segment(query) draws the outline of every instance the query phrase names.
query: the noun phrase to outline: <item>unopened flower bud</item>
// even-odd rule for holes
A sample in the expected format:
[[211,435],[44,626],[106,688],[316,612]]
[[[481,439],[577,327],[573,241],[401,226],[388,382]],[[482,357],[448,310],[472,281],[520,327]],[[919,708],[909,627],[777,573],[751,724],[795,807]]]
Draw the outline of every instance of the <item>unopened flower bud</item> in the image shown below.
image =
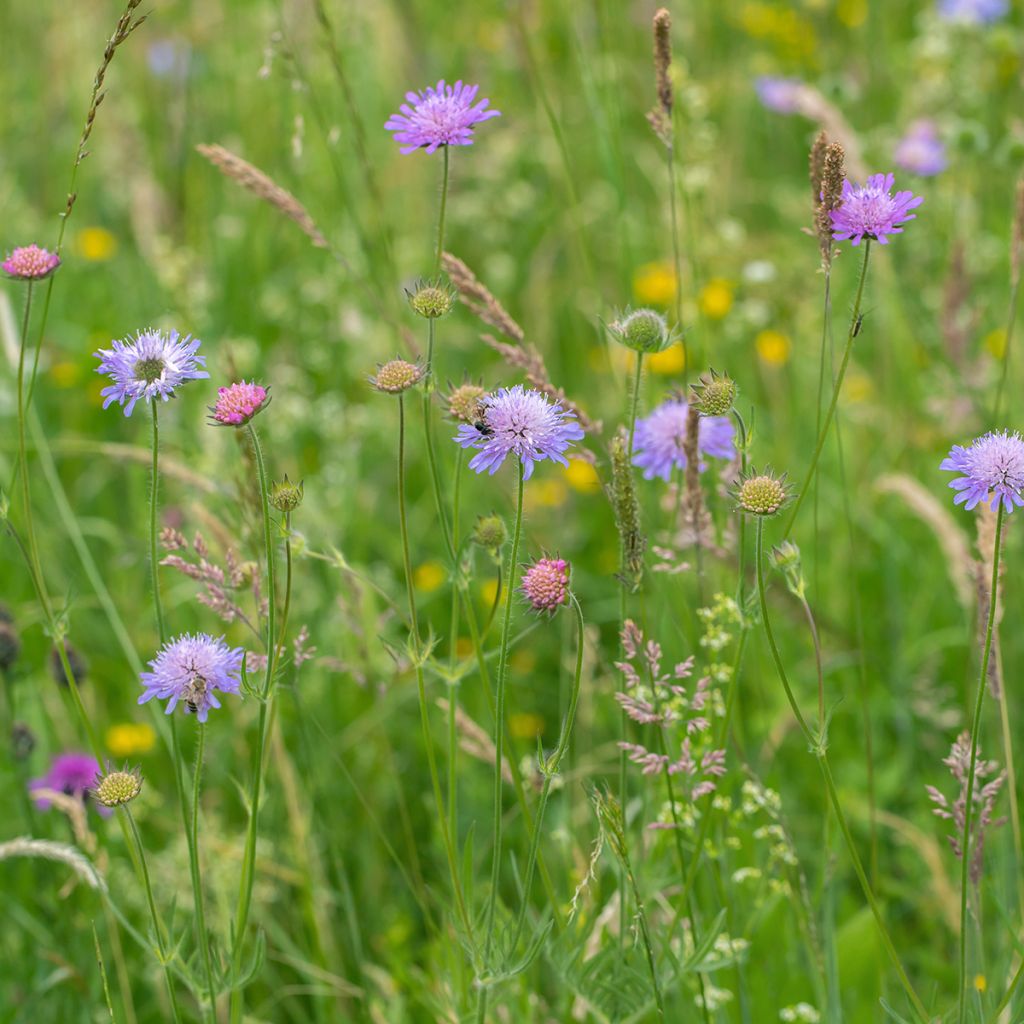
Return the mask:
[[371,385],[379,391],[391,394],[400,394],[415,386],[423,378],[425,371],[422,366],[400,359],[396,359],[379,366],[376,376],[369,378]]
[[506,543],[508,538],[508,531],[504,520],[496,514],[492,513],[491,515],[478,517],[471,536],[471,541],[477,545],[496,555]]
[[748,476],[740,481],[736,494],[739,509],[749,514],[766,517],[776,515],[790,497],[785,481],[785,475],[779,479],[769,469],[758,475],[752,470]]
[[456,293],[440,280],[422,280],[417,282],[411,290],[407,290],[406,295],[411,307],[416,314],[426,319],[436,319],[446,316],[453,308],[456,298]]
[[[88,663],[75,647],[65,641],[64,646],[68,665],[73,679],[76,685],[80,686],[85,682],[88,671]],[[51,650],[50,663],[51,675],[60,686],[68,686],[68,682],[59,650],[55,647]]]
[[691,400],[694,407],[702,416],[726,416],[731,413],[736,399],[737,389],[735,382],[726,374],[720,375],[712,368],[709,375],[703,377],[696,383],[691,386],[692,395]]
[[651,309],[643,308],[627,313],[609,325],[609,329],[615,339],[625,346],[638,352],[646,354],[657,353],[669,347],[675,340],[675,334],[668,326],[666,319],[663,315]]
[[270,496],[270,503],[277,510],[284,513],[290,513],[299,508],[302,503],[304,494],[303,482],[292,483],[286,475],[283,481],[276,481],[272,484]]
[[97,801],[105,807],[111,808],[128,803],[138,796],[142,788],[143,780],[139,769],[135,768],[130,771],[126,769],[117,771],[108,772],[98,777],[92,791]]

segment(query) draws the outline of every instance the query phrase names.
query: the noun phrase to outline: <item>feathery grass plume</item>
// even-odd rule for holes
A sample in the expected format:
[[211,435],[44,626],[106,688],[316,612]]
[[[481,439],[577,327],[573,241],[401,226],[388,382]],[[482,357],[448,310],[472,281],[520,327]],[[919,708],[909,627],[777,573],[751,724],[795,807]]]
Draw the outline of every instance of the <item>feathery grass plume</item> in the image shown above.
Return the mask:
[[[977,599],[977,635],[979,647],[984,644],[990,606],[996,534],[996,513],[985,505],[981,505],[976,523],[977,537],[977,549],[981,560],[974,562]],[[999,669],[1001,662],[999,650],[999,635],[998,628],[1003,616],[1003,580],[1005,573],[1005,564],[1000,560],[998,589],[992,641],[992,654],[988,667],[988,682],[991,694],[997,701],[1002,699]]]
[[687,409],[685,430],[682,447],[686,463],[684,471],[684,506],[693,533],[695,546],[700,546],[702,537],[710,521],[710,516],[704,507],[700,478],[699,443],[702,419],[699,410],[692,402]]
[[316,247],[328,249],[329,244],[303,205],[290,192],[278,185],[266,174],[257,167],[218,144],[197,144],[196,150],[225,175],[277,210],[297,225]]
[[465,263],[449,252],[444,252],[442,256],[442,266],[459,295],[461,301],[482,321],[520,344],[524,341],[525,333],[482,282],[475,275]]
[[[836,209],[841,201],[842,192],[845,175],[845,152],[841,144],[829,142],[825,147],[821,157],[821,174],[815,198],[815,230],[819,243],[823,265],[826,270],[831,267],[834,246],[833,237],[832,211]],[[814,183],[814,169],[815,151],[812,149],[812,187]],[[823,131],[816,141],[815,146],[826,136]]]
[[632,593],[636,593],[642,584],[646,538],[643,532],[640,507],[629,457],[629,446],[628,435],[623,427],[610,443],[611,483],[608,491],[623,549],[622,574],[618,580]]
[[667,146],[671,146],[673,134],[672,127],[673,90],[671,80],[672,51],[671,40],[671,14],[666,8],[659,8],[653,18],[654,60],[658,105],[646,115],[648,120],[659,139]]
[[63,863],[72,869],[79,878],[92,888],[104,893],[108,890],[106,885],[96,866],[74,846],[68,844],[25,837],[19,837],[0,844],[0,861],[18,857],[40,858],[55,862]]

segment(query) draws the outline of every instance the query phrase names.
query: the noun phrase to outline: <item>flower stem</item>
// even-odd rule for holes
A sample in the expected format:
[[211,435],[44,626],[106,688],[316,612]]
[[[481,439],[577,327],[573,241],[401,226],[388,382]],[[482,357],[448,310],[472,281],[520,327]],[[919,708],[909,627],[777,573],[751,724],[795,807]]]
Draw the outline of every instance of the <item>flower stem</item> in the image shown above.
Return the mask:
[[1001,411],[1002,400],[1008,376],[1011,346],[1017,318],[1017,312],[1021,283],[1021,275],[1019,270],[1013,281],[1005,331],[1000,377],[993,409],[992,422],[998,422]]
[[998,580],[1004,512],[1004,505],[1000,500],[997,514],[992,559],[992,576],[985,638],[981,661],[977,694],[972,721],[970,756],[965,801],[963,833],[960,844],[961,866],[958,1017],[959,1024],[964,1024],[966,1016],[967,965],[967,900],[970,859],[970,833],[973,815],[973,801],[978,742],[983,701],[987,683],[988,666],[991,652],[998,597]]
[[670,140],[666,147],[669,185],[671,235],[673,255],[673,265],[675,280],[675,301],[676,327],[681,333],[681,341],[683,353],[683,373],[689,373],[690,363],[686,335],[682,328],[682,279],[681,250],[678,226],[677,199],[677,173],[674,142]]
[[216,990],[214,986],[208,934],[206,925],[200,866],[198,851],[198,822],[201,781],[205,743],[206,724],[201,722],[198,725],[191,811],[190,834],[190,863],[196,915],[196,927],[208,990],[210,1018],[216,1024]]
[[[484,969],[492,948],[502,853],[502,789],[503,785],[502,768],[505,725],[505,693],[507,678],[509,641],[511,631],[512,607],[515,588],[512,584],[515,575],[522,530],[524,482],[524,468],[522,460],[517,459],[517,503],[512,545],[510,553],[504,615],[500,647],[496,691],[494,734],[495,756],[494,773],[492,857],[490,887],[485,922]],[[487,987],[480,986],[476,1020],[482,1024],[486,1015]],[[534,842],[539,831],[539,821],[534,829]]]
[[[460,681],[452,676],[448,688],[448,827],[454,844],[458,844],[458,782],[457,775],[458,753],[457,712]],[[454,673],[458,658],[459,613],[460,612],[458,576],[460,558],[457,553],[452,578],[452,597],[450,618],[449,671]],[[455,551],[459,552],[459,519],[461,480],[463,465],[463,453],[461,447],[457,453],[452,513],[452,541]]]
[[864,255],[846,343],[840,367],[834,383],[830,402],[820,429],[814,453],[805,479],[796,497],[793,509],[784,532],[784,539],[789,536],[803,502],[814,479],[820,457],[826,441],[837,405],[842,386],[851,355],[854,340],[858,332],[860,323],[860,313],[870,254],[871,238],[865,240]]
[[158,526],[159,440],[158,413],[158,400],[154,397],[151,402],[152,410],[152,442],[149,541],[150,568],[153,599],[159,642],[162,647],[166,639],[166,630],[159,584],[159,565],[157,553]]
[[809,728],[794,695],[776,642],[769,615],[764,582],[763,517],[758,517],[756,532],[756,570],[758,594],[762,620],[774,663],[792,711],[807,742],[817,758],[824,777],[829,798],[847,846],[855,872],[875,920],[883,945],[909,1001],[922,1024],[928,1024],[931,1018],[910,982],[896,951],[859,856],[835,786],[825,747]]
[[440,273],[444,239],[447,199],[449,186],[450,150],[449,145],[443,145],[443,170],[440,205],[438,222],[436,251],[434,272],[435,276]]

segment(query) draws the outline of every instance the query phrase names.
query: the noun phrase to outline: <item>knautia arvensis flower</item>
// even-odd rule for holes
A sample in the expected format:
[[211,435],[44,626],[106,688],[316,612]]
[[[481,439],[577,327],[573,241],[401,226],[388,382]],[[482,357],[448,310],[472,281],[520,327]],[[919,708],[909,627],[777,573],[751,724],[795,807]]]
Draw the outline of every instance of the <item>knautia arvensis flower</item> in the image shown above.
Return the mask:
[[216,638],[204,633],[182,635],[166,643],[149,664],[153,671],[141,673],[140,681],[145,691],[137,700],[140,705],[154,698],[167,699],[166,714],[171,714],[181,701],[187,713],[195,714],[199,722],[206,723],[209,709],[222,707],[216,693],[239,694],[241,685],[241,669],[244,653],[242,647],[230,648],[222,637]]
[[371,385],[378,391],[389,394],[401,394],[415,386],[425,377],[425,368],[419,364],[400,359],[395,359],[378,366],[377,375],[368,378]]
[[130,770],[126,767],[120,770],[108,771],[97,775],[91,789],[92,794],[103,807],[112,808],[126,804],[135,799],[142,790],[143,778],[138,767]]
[[1006,15],[1010,8],[1009,0],[938,0],[937,9],[940,16],[946,20],[966,25],[981,25],[993,23]]
[[446,398],[449,416],[457,422],[471,424],[479,420],[481,413],[480,404],[487,391],[480,385],[465,381],[461,385],[451,388]]
[[888,244],[888,236],[903,232],[902,224],[917,217],[911,211],[924,202],[923,197],[918,197],[908,190],[892,193],[896,177],[889,173],[871,175],[864,186],[855,186],[848,179],[844,181],[840,205],[830,213],[835,241],[850,240],[855,247],[865,238],[878,241],[882,245]]
[[11,279],[33,282],[45,279],[55,272],[60,265],[61,261],[58,255],[36,245],[32,245],[15,248],[0,265],[0,269]]
[[677,339],[674,330],[670,329],[665,316],[647,307],[635,310],[627,310],[608,325],[608,329],[614,339],[626,347],[643,354],[654,354],[666,349]]
[[[675,396],[665,401],[647,416],[637,421],[634,436],[634,464],[642,469],[644,478],[649,480],[658,477],[668,482],[674,469],[686,469],[687,463],[685,448],[689,405],[682,397]],[[736,453],[733,441],[734,429],[732,422],[724,416],[701,416],[698,429],[698,455],[732,460]],[[701,461],[698,468],[702,471],[706,469],[706,464]]]
[[719,374],[712,367],[708,374],[702,376],[696,383],[692,384],[690,401],[702,417],[723,417],[731,414],[737,395],[737,385],[727,374]]
[[283,481],[276,481],[272,483],[269,499],[271,505],[277,510],[284,513],[290,513],[296,510],[301,506],[304,495],[303,480],[296,483],[291,482],[286,474]]
[[786,482],[786,475],[776,476],[769,467],[759,473],[752,469],[740,480],[735,492],[738,510],[755,516],[768,517],[776,515],[793,496]]
[[901,169],[923,176],[933,176],[942,172],[947,166],[946,148],[939,135],[936,123],[926,118],[912,123],[897,145],[894,154],[894,163]]
[[475,422],[461,425],[454,439],[461,447],[476,449],[477,453],[467,465],[477,473],[487,472],[493,476],[510,454],[522,460],[525,479],[530,479],[536,461],[548,459],[567,467],[568,462],[564,455],[574,442],[583,438],[584,434],[574,415],[536,390],[517,385],[485,395],[480,401],[480,418]]
[[976,439],[966,447],[955,445],[940,465],[940,469],[960,474],[948,485],[958,492],[954,498],[954,504],[963,504],[967,510],[973,510],[980,502],[987,502],[992,510],[996,510],[1001,502],[1006,513],[1012,513],[1015,507],[1024,506],[1024,440],[1018,432],[1010,433],[1004,430],[1000,432],[990,432]]
[[124,414],[129,417],[138,401],[169,400],[180,386],[190,380],[210,378],[204,368],[205,358],[196,354],[202,342],[190,336],[182,337],[175,329],[167,333],[153,329],[138,331],[137,336],[113,341],[110,349],[101,349],[94,354],[101,362],[96,372],[108,375],[114,383],[102,389],[103,409],[115,401],[124,407]]
[[270,400],[267,389],[261,385],[243,380],[218,389],[218,395],[215,405],[210,407],[211,421],[214,425],[240,427],[245,425],[269,404]]
[[408,92],[398,114],[393,114],[385,124],[385,129],[394,133],[394,140],[400,144],[402,154],[408,154],[423,148],[429,155],[442,146],[472,146],[475,125],[501,114],[498,110],[488,109],[489,99],[476,100],[479,85],[466,86],[461,80],[450,86],[442,79],[434,86],[428,87],[421,92]]
[[[46,793],[58,793],[85,802],[91,791],[93,782],[100,770],[100,765],[93,755],[77,752],[68,752],[54,756],[45,775],[29,781],[28,788],[36,808],[45,809],[51,807],[53,801]],[[100,805],[97,810],[102,816],[108,816],[113,812]]]
[[562,558],[542,557],[527,566],[522,573],[520,592],[534,612],[553,614],[560,607],[568,603],[570,594],[570,563]]
[[410,306],[417,315],[425,319],[440,319],[452,311],[457,298],[457,293],[442,280],[418,280],[411,289],[406,290],[406,296]]

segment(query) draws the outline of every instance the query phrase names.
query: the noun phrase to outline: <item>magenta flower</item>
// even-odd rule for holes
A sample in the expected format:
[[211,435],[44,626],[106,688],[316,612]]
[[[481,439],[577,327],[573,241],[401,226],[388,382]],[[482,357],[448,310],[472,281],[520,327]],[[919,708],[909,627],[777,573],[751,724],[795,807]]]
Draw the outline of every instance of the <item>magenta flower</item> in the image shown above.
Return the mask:
[[967,510],[973,510],[980,502],[988,502],[992,510],[996,510],[1001,500],[1006,513],[1012,513],[1015,507],[1024,507],[1024,440],[1018,432],[1011,434],[1004,430],[1000,433],[990,432],[972,442],[968,447],[954,446],[940,465],[940,469],[961,474],[948,485],[957,492],[954,504],[963,504]]
[[855,186],[848,180],[844,180],[840,206],[830,212],[833,228],[833,237],[837,240],[851,240],[855,247],[866,237],[884,245],[888,243],[888,235],[902,233],[903,229],[899,225],[917,217],[909,212],[924,201],[922,197],[915,197],[911,191],[901,191],[893,195],[894,175],[890,173],[870,176],[864,186]]
[[[43,795],[33,795],[40,791],[49,791],[62,793],[85,802],[101,767],[97,760],[89,754],[74,752],[69,752],[53,757],[47,774],[29,781],[28,787],[35,805],[41,809],[48,809],[52,804],[51,799]],[[96,810],[104,817],[109,817],[113,812],[109,809],[97,804]]]
[[431,154],[441,146],[455,145],[466,146],[473,144],[473,126],[492,117],[500,116],[500,112],[487,109],[489,102],[486,98],[474,104],[479,85],[468,86],[457,80],[454,86],[446,85],[442,78],[435,87],[429,87],[421,93],[408,92],[398,114],[393,114],[385,124],[385,129],[394,132],[394,138],[401,146],[401,153],[406,154],[422,149]]
[[28,246],[15,248],[0,265],[5,273],[11,278],[19,280],[36,281],[49,277],[59,266],[61,261],[58,255],[33,244]]
[[[635,450],[634,464],[642,468],[644,478],[649,480],[657,477],[669,481],[673,469],[684,469],[687,463],[684,447],[689,403],[679,398],[671,398],[660,405],[649,415],[636,422],[634,446]],[[701,416],[698,428],[698,454],[731,460],[736,454],[733,442],[733,425],[727,416]],[[698,467],[702,472],[707,467],[702,461]]]
[[184,634],[166,643],[149,664],[153,671],[142,673],[139,679],[146,691],[137,699],[140,705],[154,698],[169,699],[164,713],[171,714],[179,702],[183,702],[187,713],[194,713],[200,723],[206,723],[209,708],[221,708],[216,692],[239,694],[241,682],[241,668],[244,652],[241,647],[229,648],[223,637],[216,639],[204,633],[194,635]]
[[244,426],[269,403],[267,389],[253,382],[249,383],[242,381],[218,389],[218,397],[214,406],[209,407],[214,425]]
[[570,594],[570,565],[565,559],[544,557],[537,560],[526,568],[522,575],[521,592],[533,610],[539,613],[547,612],[553,614],[560,606],[568,603]]
[[947,163],[945,145],[939,137],[935,123],[929,120],[918,120],[911,124],[905,136],[899,141],[894,154],[894,163],[903,170],[923,176],[934,176],[945,170]]
[[583,438],[584,433],[572,413],[565,411],[560,404],[552,403],[539,391],[516,385],[484,396],[480,401],[480,418],[474,422],[462,424],[454,439],[462,448],[471,448],[479,450],[467,465],[477,473],[487,472],[493,476],[510,454],[520,458],[524,467],[524,479],[530,479],[536,461],[548,459],[567,466],[564,452],[572,446],[572,442]]

